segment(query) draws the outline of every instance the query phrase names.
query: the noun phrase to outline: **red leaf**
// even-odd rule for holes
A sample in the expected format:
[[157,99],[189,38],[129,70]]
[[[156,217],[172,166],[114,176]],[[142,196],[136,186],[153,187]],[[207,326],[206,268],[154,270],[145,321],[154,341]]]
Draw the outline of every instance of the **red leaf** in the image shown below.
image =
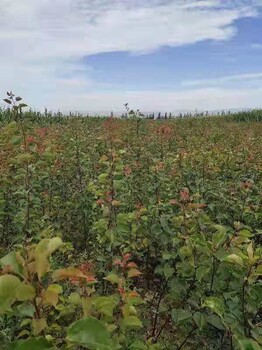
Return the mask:
[[136,263],[132,262],[130,262],[127,264],[127,268],[137,268],[138,267]]

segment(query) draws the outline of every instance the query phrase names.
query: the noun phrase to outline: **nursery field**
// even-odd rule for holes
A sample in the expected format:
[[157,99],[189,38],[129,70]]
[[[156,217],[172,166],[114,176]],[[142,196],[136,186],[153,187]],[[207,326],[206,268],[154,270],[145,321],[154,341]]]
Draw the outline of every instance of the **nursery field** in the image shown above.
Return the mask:
[[102,350],[192,350],[196,349],[211,350],[258,350],[262,348],[262,159],[262,122],[255,120],[241,122],[232,117],[215,117],[162,120],[67,117],[30,117],[29,113],[19,113],[23,108],[1,114],[0,136],[0,349],[18,350],[77,349]]

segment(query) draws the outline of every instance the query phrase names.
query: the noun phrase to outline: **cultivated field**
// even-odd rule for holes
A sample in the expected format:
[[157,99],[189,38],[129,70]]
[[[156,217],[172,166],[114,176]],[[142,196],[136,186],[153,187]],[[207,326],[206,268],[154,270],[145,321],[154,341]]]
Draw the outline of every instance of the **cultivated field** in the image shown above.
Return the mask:
[[262,134],[261,111],[239,114],[234,116],[159,120],[65,117],[21,112],[22,106],[10,111],[0,111],[0,254],[2,267],[0,279],[0,339],[2,348],[19,350],[74,349],[107,350],[123,349],[138,350],[248,349],[259,350],[262,345],[262,262],[261,258],[262,210]]

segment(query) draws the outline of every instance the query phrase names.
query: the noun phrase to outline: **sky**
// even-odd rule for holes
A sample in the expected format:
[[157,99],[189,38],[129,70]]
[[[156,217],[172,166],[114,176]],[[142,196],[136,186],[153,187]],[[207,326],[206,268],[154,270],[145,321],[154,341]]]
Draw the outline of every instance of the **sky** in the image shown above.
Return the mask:
[[16,94],[22,96],[31,107],[42,110],[46,107],[50,110],[73,111],[96,113],[122,112],[124,103],[128,102],[131,108],[147,112],[153,111],[170,112],[185,110],[208,110],[262,108],[262,0],[52,0],[0,0],[0,94],[4,99],[6,91],[12,90]]

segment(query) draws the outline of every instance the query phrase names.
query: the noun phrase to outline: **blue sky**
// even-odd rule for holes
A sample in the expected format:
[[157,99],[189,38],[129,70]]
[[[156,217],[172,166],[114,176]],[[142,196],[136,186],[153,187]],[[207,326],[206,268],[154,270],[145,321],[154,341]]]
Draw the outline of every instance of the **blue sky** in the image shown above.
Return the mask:
[[42,109],[46,106],[51,109],[97,112],[122,111],[124,102],[128,102],[134,108],[146,111],[206,110],[236,108],[262,108],[262,2],[254,0],[116,0],[47,0],[39,1],[32,0],[14,1],[0,0],[0,67],[1,71],[0,90],[2,95],[9,89],[25,97],[32,107]]
[[[180,87],[185,82],[197,79],[214,79],[225,76],[262,72],[262,18],[250,18],[239,20],[236,24],[239,32],[231,40],[222,42],[206,41],[172,48],[167,46],[161,47],[154,52],[141,55],[124,52],[103,53],[89,56],[82,59],[84,63],[91,66],[94,71],[90,74],[99,82],[108,84],[120,89],[148,89],[152,90],[160,88],[169,90]],[[261,43],[261,49],[256,48],[259,43]]]

